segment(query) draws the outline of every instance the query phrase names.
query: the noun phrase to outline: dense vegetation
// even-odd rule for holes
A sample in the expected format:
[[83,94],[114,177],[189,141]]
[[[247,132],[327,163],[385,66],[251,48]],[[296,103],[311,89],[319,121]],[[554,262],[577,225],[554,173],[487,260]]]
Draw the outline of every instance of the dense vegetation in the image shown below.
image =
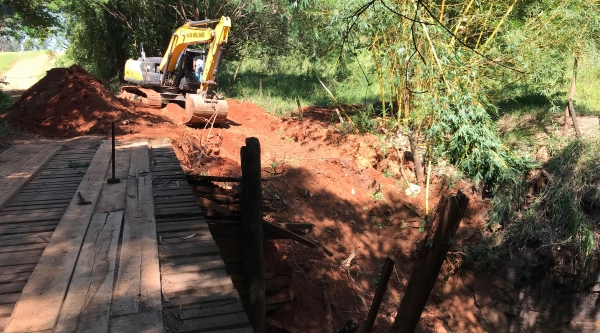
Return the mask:
[[[569,193],[573,201],[560,200],[565,193],[551,186],[543,190],[539,200],[530,205],[521,204],[525,175],[534,165],[531,151],[515,149],[498,130],[497,118],[515,109],[509,106],[514,102],[524,104],[541,100],[539,112],[544,120],[550,112],[560,111],[564,104],[575,57],[587,68],[579,74],[583,79],[596,80],[599,72],[597,58],[600,27],[600,2],[575,0],[424,1],[394,0],[301,0],[149,1],[0,0],[3,18],[2,35],[16,37],[17,26],[22,25],[30,36],[41,39],[51,34],[68,41],[67,57],[108,82],[119,82],[126,59],[138,56],[141,43],[148,55],[161,55],[174,29],[186,21],[231,16],[233,24],[225,65],[220,77],[221,89],[231,97],[251,99],[277,114],[294,110],[297,97],[305,105],[353,104],[353,110],[348,110],[355,126],[352,130],[371,131],[379,126],[391,133],[403,133],[422,146],[425,164],[448,160],[464,175],[495,195],[496,203],[490,223],[503,224],[514,221],[509,233],[495,236],[526,244],[534,238],[544,242],[573,242],[580,245],[582,256],[589,259],[594,245],[589,217],[574,212],[585,193]],[[581,175],[578,179],[552,183],[560,188],[596,186],[588,170],[597,170],[596,153],[587,142],[562,142],[552,145],[555,161]],[[600,107],[594,87],[583,86],[580,93],[588,99],[577,105],[584,111],[595,113]],[[535,225],[555,213],[546,235]],[[583,151],[575,160],[565,161],[565,152],[575,149]],[[565,171],[550,163],[548,169],[558,175]],[[322,87],[321,80],[337,98],[335,102]],[[264,88],[262,96],[257,93],[259,80]],[[370,103],[381,101],[379,110]],[[476,260],[487,257],[475,254]]]

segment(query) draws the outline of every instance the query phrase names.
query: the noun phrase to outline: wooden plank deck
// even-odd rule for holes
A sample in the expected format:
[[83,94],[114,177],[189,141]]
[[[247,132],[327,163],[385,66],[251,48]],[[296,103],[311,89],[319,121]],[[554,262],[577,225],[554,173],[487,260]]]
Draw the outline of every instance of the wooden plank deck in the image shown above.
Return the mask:
[[17,145],[0,154],[0,209],[6,206],[9,200],[20,191],[61,148],[60,144],[46,144],[44,145]]
[[[147,142],[120,142],[117,147],[116,176],[123,181],[118,184],[107,184],[106,179],[110,177],[110,144],[105,142],[76,149],[64,147],[16,194],[0,212],[0,332],[184,332],[253,332],[238,293],[226,271],[223,260],[170,145],[152,143],[150,151]],[[81,193],[92,204],[80,205],[77,192]],[[0,173],[18,172],[23,169],[13,165]],[[21,157],[20,163],[27,163],[31,158]]]
[[159,239],[159,253],[161,265],[161,276],[163,299],[163,315],[165,327],[172,332],[253,332],[238,293],[226,271],[224,261],[192,192],[171,145],[153,141],[150,148],[151,171],[154,178],[154,194],[156,225]]
[[[0,210],[0,218],[11,217],[0,222],[0,332],[4,331],[16,302],[21,295],[23,289],[60,219],[56,214],[48,214],[48,208],[63,214],[76,191],[72,185],[80,183],[96,150],[95,145],[87,145],[78,149],[64,147],[57,152],[46,165],[41,167],[35,177]],[[26,147],[16,146],[2,153],[4,158],[0,157],[0,174],[7,176],[21,168],[18,164],[27,162],[31,158],[30,154],[42,149],[44,145],[27,145]],[[51,188],[46,187],[45,180],[53,178],[55,173],[60,173],[65,179],[61,182],[57,183]],[[79,167],[75,169],[73,163],[77,163]],[[11,162],[10,167],[3,162]],[[13,154],[8,156],[7,152]]]

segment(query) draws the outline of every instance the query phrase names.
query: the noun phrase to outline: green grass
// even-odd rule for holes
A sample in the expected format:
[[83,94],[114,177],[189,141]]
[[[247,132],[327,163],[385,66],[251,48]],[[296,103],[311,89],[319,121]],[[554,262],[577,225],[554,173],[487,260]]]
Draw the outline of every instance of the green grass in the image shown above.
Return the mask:
[[[244,60],[237,76],[237,80],[233,82],[233,77],[239,62],[231,62],[223,64],[219,77],[219,90],[225,93],[228,97],[246,101],[251,101],[267,111],[276,115],[287,115],[298,110],[296,99],[299,99],[302,107],[309,106],[317,106],[328,107],[334,105],[334,101],[320,83],[319,79],[328,87],[339,103],[352,105],[369,103],[377,100],[378,88],[374,83],[369,87],[360,69],[356,63],[351,63],[347,69],[334,71],[330,68],[317,69],[317,65],[312,65],[309,59],[304,60],[293,56],[270,59],[268,64],[260,60],[247,57]],[[262,97],[260,91],[261,80],[262,82]],[[372,77],[371,82],[376,82]]]
[[47,51],[28,51],[23,53],[17,52],[0,52],[0,73],[6,71],[12,67],[19,59],[25,59],[32,58],[39,55]]
[[580,60],[579,65],[577,85],[576,84],[575,104],[579,113],[583,115],[596,115],[600,116],[600,62],[597,58],[587,57]]

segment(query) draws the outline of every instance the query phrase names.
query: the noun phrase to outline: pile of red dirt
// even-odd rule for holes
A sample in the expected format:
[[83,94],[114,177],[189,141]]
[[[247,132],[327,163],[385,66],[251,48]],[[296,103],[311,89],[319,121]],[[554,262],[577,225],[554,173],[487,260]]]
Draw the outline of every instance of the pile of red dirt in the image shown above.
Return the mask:
[[[129,103],[116,97],[103,86],[102,82],[91,75],[82,67],[75,64],[68,68],[54,68],[48,71],[47,75],[30,88],[24,92],[20,99],[11,107],[3,117],[14,127],[46,137],[71,137],[89,134],[109,134],[112,122],[127,124],[139,122],[139,118],[147,118],[153,116],[131,112]],[[165,119],[156,119],[159,123]]]

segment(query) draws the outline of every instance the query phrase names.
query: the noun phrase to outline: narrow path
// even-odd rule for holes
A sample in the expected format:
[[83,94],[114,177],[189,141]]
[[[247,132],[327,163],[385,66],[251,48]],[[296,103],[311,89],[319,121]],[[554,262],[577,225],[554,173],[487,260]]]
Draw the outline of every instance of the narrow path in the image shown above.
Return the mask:
[[23,91],[35,84],[44,73],[47,65],[50,60],[48,54],[41,54],[35,57],[26,59],[21,59],[6,72],[6,80],[9,84],[3,87],[3,90],[9,94],[13,100],[19,99]]

